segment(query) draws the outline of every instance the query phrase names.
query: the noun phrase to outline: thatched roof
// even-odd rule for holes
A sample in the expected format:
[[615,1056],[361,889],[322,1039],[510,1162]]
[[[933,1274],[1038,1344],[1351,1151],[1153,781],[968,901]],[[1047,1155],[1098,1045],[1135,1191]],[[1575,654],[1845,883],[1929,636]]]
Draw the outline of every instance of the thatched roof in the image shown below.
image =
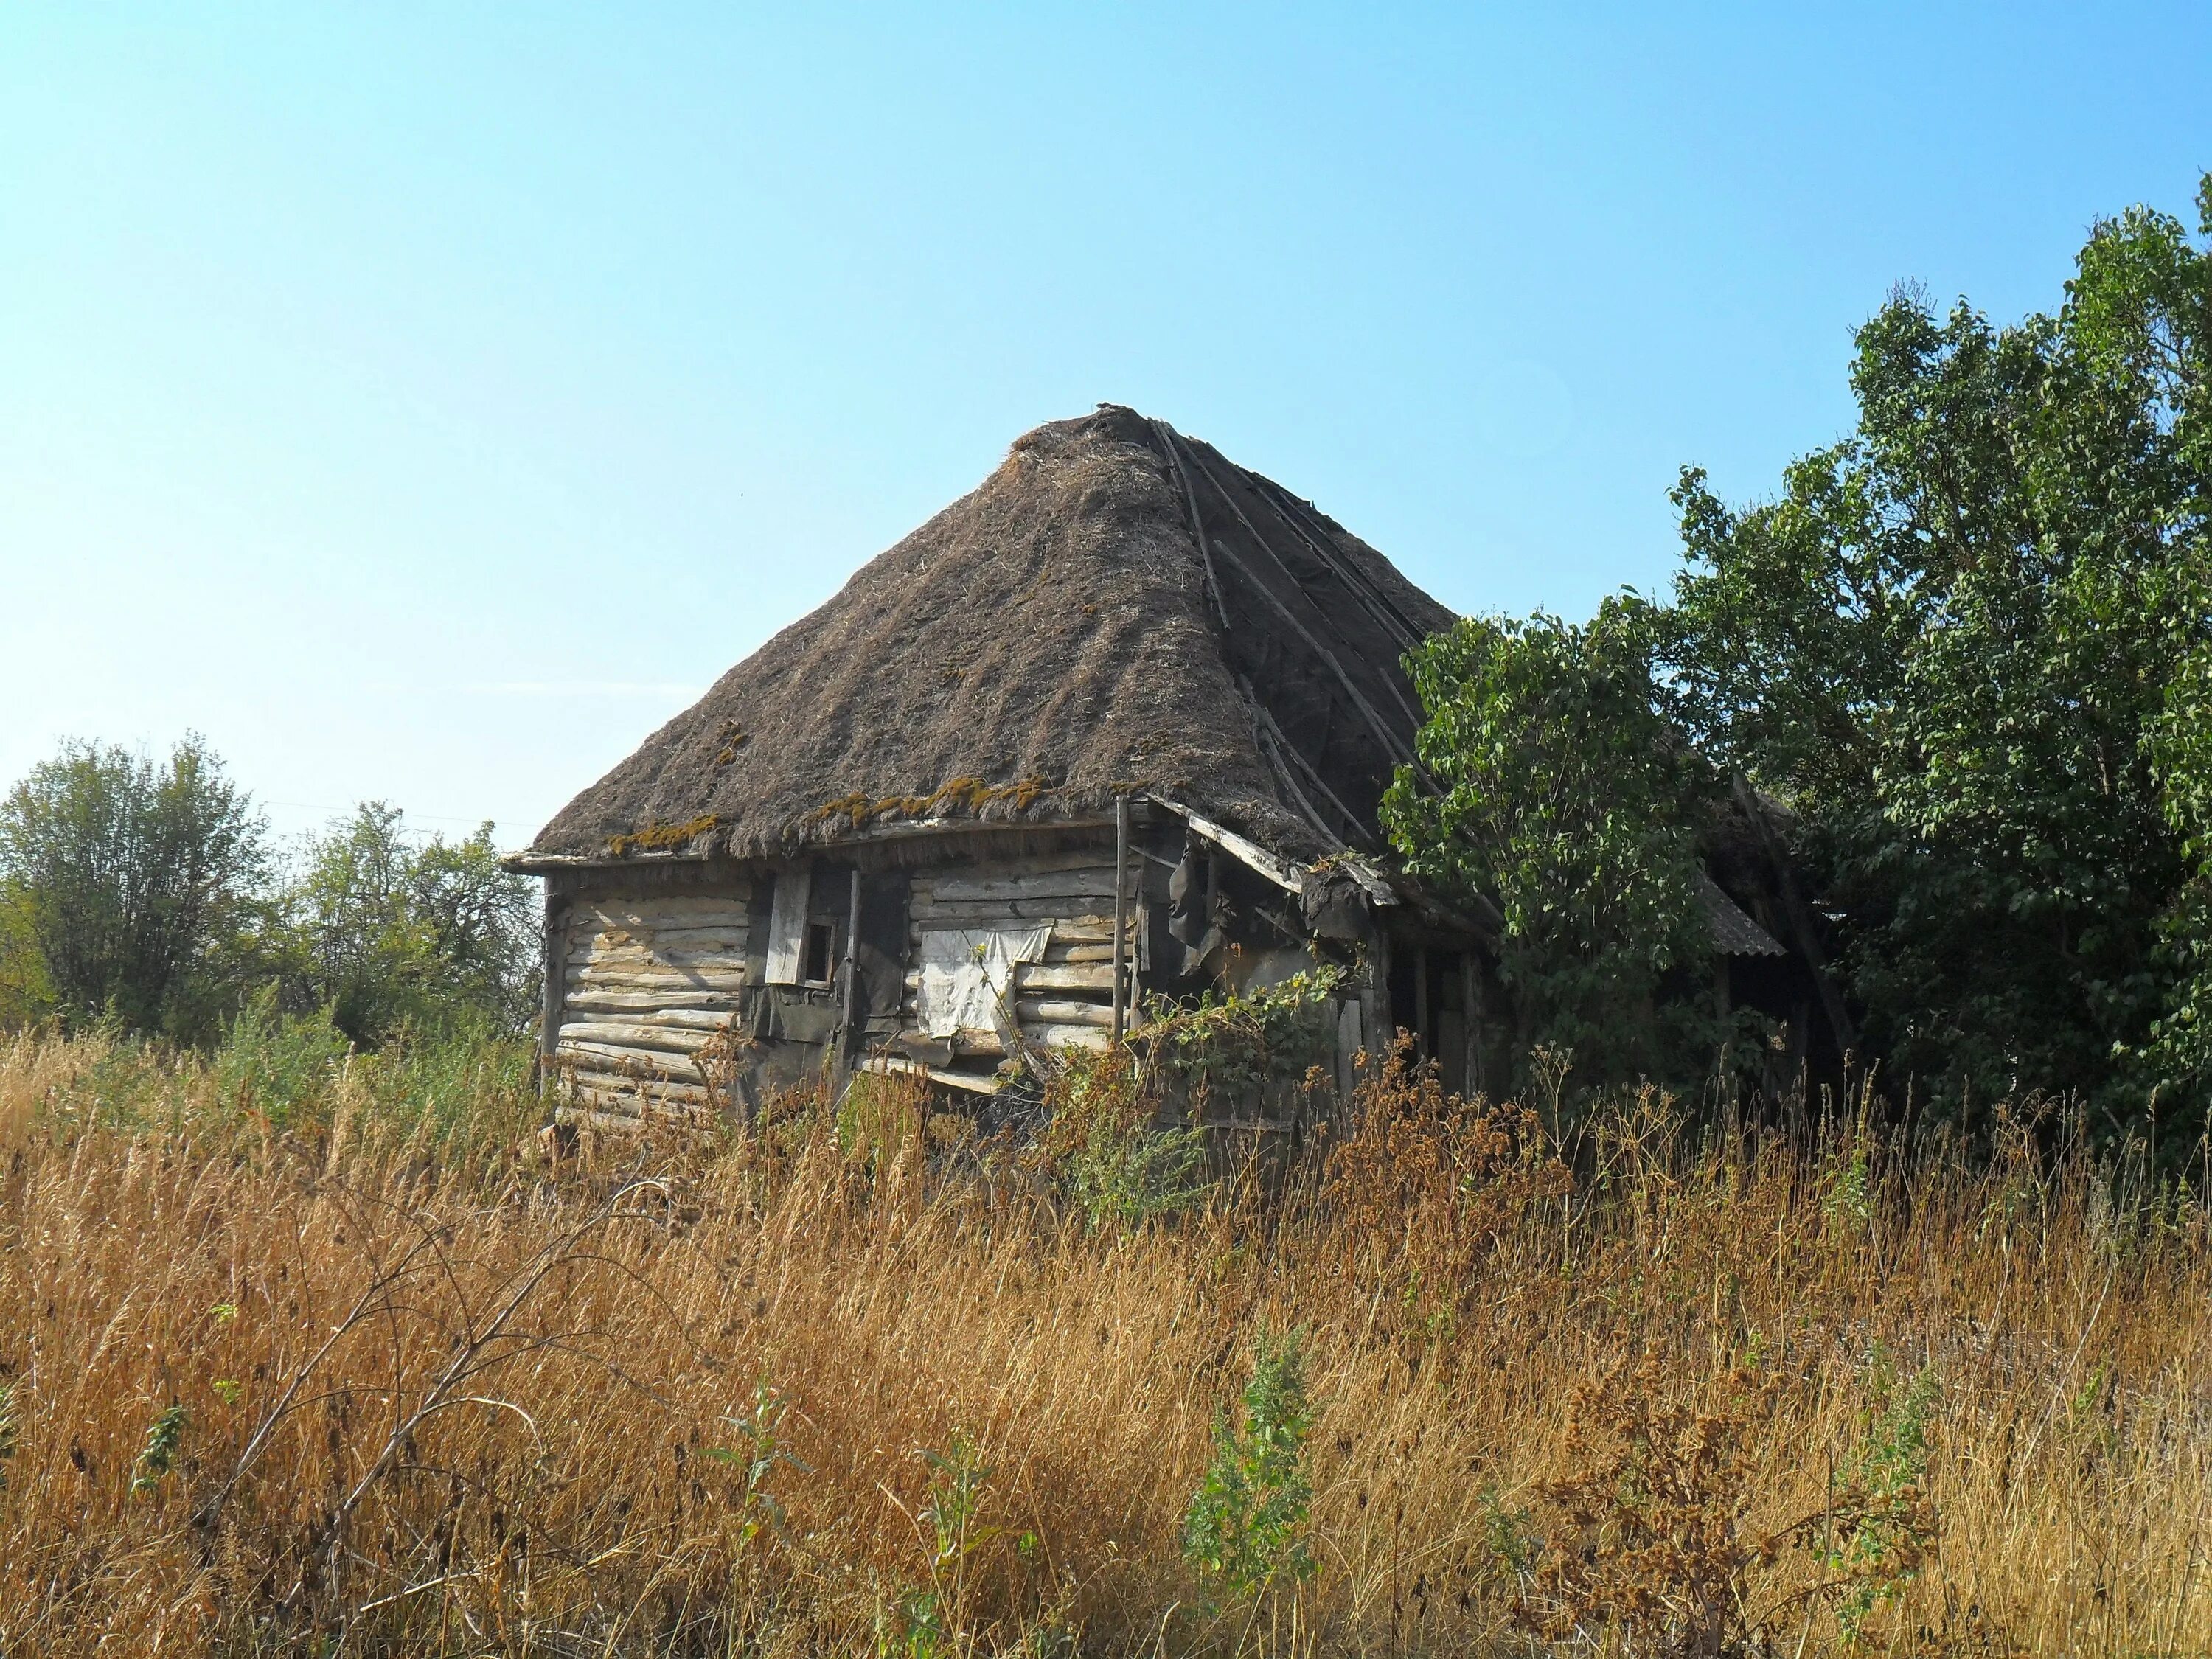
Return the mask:
[[[1374,550],[1289,491],[1128,409],[1103,404],[1096,413],[1027,433],[984,483],[860,569],[835,598],[775,636],[556,816],[518,863],[672,854],[754,855],[942,821],[1048,822],[1097,817],[1131,789],[1174,800],[1292,860],[1376,844],[1376,805],[1397,763],[1410,757],[1419,708],[1399,657],[1452,617]],[[726,587],[701,602],[738,603]]]

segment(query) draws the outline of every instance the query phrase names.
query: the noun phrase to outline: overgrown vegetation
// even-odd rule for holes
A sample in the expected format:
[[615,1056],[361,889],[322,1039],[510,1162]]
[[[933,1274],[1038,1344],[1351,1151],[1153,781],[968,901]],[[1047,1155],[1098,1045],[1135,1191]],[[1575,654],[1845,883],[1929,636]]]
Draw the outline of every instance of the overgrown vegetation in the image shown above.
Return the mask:
[[410,837],[398,809],[374,801],[288,853],[271,846],[265,823],[201,740],[188,737],[160,764],[116,747],[70,743],[0,800],[0,1030],[50,1020],[70,1030],[98,1024],[189,1044],[208,1044],[240,1017],[326,1012],[347,1041],[373,1048],[410,1029],[478,1026],[497,1033],[520,1030],[535,1010],[538,950],[529,882],[500,869],[488,824],[461,842]]
[[[2014,1101],[1985,1165],[1938,1133],[1908,1148],[1857,1111],[1803,1140],[1695,1137],[1687,1114],[1650,1093],[1597,1101],[1562,1144],[1539,1109],[1452,1097],[1399,1058],[1369,1072],[1357,1114],[1262,1183],[1241,1167],[1182,1177],[1176,1206],[1097,1203],[1091,1127],[994,1140],[885,1079],[862,1109],[811,1090],[718,1141],[635,1146],[540,1139],[524,1045],[410,1037],[367,1055],[273,1012],[207,1057],[112,1036],[24,1037],[0,1054],[0,1629],[6,1651],[1066,1654],[2188,1652],[2212,1646],[2212,1587],[2199,1570],[2212,1504],[2212,1208],[2203,1184],[2092,1146],[2081,1118]],[[1087,1073],[1083,1111],[1126,1123],[1133,1080],[1108,1064]]]
[[1778,803],[1869,1060],[1954,1114],[2041,1086],[2092,1100],[2107,1138],[2200,1121],[2212,1093],[2212,175],[2206,178],[2196,240],[2172,217],[2138,207],[2094,228],[2058,310],[2000,328],[1962,302],[1942,313],[1917,291],[1898,292],[1857,334],[1855,434],[1792,465],[1775,500],[1732,509],[1691,469],[1678,488],[1685,568],[1663,601],[1621,596],[1588,626],[1470,621],[1413,657],[1431,722],[1420,745],[1427,775],[1401,777],[1388,812],[1395,840],[1425,875],[1495,899],[1508,915],[1504,969],[1517,1048],[1572,1047],[1583,1075],[1697,1077],[1711,1058],[1664,1042],[1669,1000],[1692,1023],[1705,984],[1684,902],[1685,842],[1712,800],[1754,787]]

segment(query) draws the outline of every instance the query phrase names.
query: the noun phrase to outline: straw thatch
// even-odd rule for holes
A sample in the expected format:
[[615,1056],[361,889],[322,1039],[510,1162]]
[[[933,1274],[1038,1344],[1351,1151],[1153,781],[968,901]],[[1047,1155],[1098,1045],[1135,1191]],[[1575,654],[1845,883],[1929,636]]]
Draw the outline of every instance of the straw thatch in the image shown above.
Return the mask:
[[1410,757],[1419,707],[1398,660],[1404,651],[1452,618],[1380,555],[1286,490],[1128,409],[1103,404],[1095,414],[1030,431],[983,484],[860,570],[834,599],[775,636],[554,818],[520,862],[665,854],[750,856],[939,822],[1094,820],[1119,792],[1138,789],[1177,801],[1291,859],[1376,844],[1376,802],[1397,763]]

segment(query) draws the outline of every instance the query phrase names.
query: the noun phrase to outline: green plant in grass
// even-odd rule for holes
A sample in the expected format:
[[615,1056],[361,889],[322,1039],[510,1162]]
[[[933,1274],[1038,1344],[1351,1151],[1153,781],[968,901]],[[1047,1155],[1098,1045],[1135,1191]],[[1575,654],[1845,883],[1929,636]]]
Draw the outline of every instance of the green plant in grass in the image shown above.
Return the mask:
[[1312,1493],[1305,1453],[1313,1414],[1306,1388],[1304,1332],[1294,1330],[1279,1337],[1261,1336],[1255,1342],[1252,1375],[1242,1395],[1242,1421],[1225,1405],[1216,1417],[1212,1460],[1186,1513],[1182,1534],[1183,1557],[1212,1590],[1239,1599],[1256,1595],[1282,1580],[1304,1580],[1316,1566],[1304,1538]]
[[130,1492],[133,1498],[149,1498],[157,1491],[162,1480],[173,1470],[184,1433],[190,1423],[189,1413],[181,1404],[171,1404],[160,1413],[149,1429],[146,1443],[134,1463]]

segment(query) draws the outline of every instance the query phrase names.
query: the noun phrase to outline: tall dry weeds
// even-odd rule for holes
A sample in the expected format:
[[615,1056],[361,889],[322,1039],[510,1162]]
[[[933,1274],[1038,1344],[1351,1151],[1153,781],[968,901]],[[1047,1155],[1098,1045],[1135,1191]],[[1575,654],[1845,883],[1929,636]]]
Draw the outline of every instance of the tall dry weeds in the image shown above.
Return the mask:
[[[339,1069],[280,1121],[222,1070],[87,1041],[21,1041],[0,1055],[0,1372],[13,1422],[0,1480],[0,1651],[543,1653],[1425,1652],[1693,1649],[1698,1642],[1879,1651],[2181,1653],[2212,1649],[2212,1597],[2200,1566],[2212,1493],[2209,1244],[2202,1201],[2014,1135],[1986,1167],[1839,1133],[1820,1149],[1692,1143],[1655,1100],[1622,1102],[1564,1166],[1539,1117],[1449,1098],[1402,1067],[1380,1067],[1346,1135],[1282,1181],[1227,1182],[1200,1208],[1130,1224],[1066,1200],[1049,1166],[968,1139],[896,1093],[842,1115],[803,1103],[718,1146],[595,1146],[550,1164],[508,1073],[481,1071],[479,1128],[462,1133],[441,1084]],[[1244,1386],[1256,1335],[1303,1330],[1312,1431],[1311,1573],[1240,1607],[1208,1601],[1178,1547],[1218,1413]],[[1698,1544],[1711,1593],[1778,1618],[1668,1615],[1686,1567],[1659,1540]]]

